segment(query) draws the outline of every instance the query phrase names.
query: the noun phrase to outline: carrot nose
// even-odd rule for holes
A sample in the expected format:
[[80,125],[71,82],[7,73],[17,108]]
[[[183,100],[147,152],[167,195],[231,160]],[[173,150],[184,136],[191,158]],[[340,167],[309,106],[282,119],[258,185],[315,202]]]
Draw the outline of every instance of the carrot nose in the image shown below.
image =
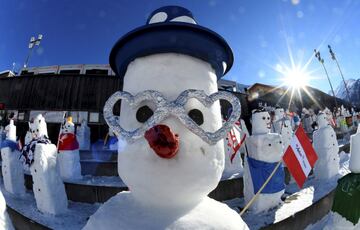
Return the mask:
[[179,149],[179,139],[178,135],[173,133],[169,127],[165,125],[156,125],[145,132],[145,137],[148,142],[149,145],[159,157],[169,159],[173,158],[177,153]]

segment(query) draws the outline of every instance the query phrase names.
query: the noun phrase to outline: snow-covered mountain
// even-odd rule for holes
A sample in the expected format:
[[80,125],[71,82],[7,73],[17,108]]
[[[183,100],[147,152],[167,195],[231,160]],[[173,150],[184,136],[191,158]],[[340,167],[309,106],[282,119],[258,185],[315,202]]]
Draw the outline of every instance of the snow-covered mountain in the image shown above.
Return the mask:
[[[356,104],[360,104],[360,79],[354,80],[356,79],[350,79],[345,81],[348,88],[350,96],[350,100],[351,102]],[[348,101],[348,99],[346,89],[344,83],[343,84],[342,80],[340,84],[335,90],[336,97],[343,99],[347,101]]]

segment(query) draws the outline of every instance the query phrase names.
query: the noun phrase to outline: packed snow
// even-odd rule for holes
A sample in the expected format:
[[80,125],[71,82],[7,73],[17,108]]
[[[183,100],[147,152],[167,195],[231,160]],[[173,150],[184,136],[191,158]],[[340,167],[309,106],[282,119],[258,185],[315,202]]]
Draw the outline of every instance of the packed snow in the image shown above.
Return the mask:
[[45,226],[52,229],[59,230],[65,229],[68,230],[78,230],[82,228],[86,224],[88,217],[92,215],[99,207],[99,204],[88,204],[69,201],[68,209],[60,215],[55,216],[50,214],[46,214],[39,211],[36,204],[33,193],[28,191],[23,197],[14,196],[9,193],[5,191],[1,180],[0,188],[2,191],[5,198],[6,204],[12,209],[35,222]]

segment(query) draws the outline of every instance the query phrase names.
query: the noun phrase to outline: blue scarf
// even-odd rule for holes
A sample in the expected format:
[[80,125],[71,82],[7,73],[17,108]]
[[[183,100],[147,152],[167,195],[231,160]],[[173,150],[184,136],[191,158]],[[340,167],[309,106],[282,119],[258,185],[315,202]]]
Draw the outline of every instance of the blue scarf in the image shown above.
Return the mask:
[[17,142],[10,140],[6,139],[2,141],[1,144],[1,149],[4,148],[8,147],[12,150],[10,151],[19,150],[19,146],[18,146]]
[[[248,157],[247,156],[247,160],[249,167],[251,176],[255,195],[257,192],[261,187],[270,175],[276,166],[278,162],[272,163],[270,163],[261,161]],[[280,166],[277,170],[272,178],[262,191],[261,193],[268,194],[270,194],[278,192],[284,189],[285,187],[284,181],[285,177],[285,174],[282,166]]]

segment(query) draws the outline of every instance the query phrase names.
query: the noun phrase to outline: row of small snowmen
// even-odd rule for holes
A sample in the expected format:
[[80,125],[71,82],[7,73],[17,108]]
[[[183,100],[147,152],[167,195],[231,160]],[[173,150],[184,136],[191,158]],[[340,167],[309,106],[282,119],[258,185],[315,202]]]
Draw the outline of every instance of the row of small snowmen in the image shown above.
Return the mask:
[[[325,113],[331,126],[336,129],[343,133],[345,133],[349,132],[352,128],[356,128],[358,125],[358,117],[359,113],[357,112],[352,108],[351,112],[342,105],[343,106],[339,107],[336,111],[332,112],[331,110],[326,107],[322,112]],[[303,121],[303,125],[306,132],[311,134],[316,128],[316,123],[317,117],[313,109],[308,109],[304,108],[303,107],[301,116]]]
[[[67,211],[67,197],[64,186],[63,180],[72,180],[81,179],[81,170],[79,150],[79,144],[75,132],[75,126],[70,116],[62,126],[59,136],[58,146],[52,144],[48,137],[46,121],[40,113],[34,119],[32,123],[29,123],[29,131],[26,133],[24,146],[21,151],[16,141],[16,127],[13,120],[10,120],[10,124],[5,128],[6,139],[2,141],[1,147],[2,165],[2,172],[5,190],[14,195],[19,196],[23,196],[26,191],[24,184],[24,168],[29,169],[33,179],[33,191],[38,209],[42,212],[56,215]],[[84,122],[79,132],[81,133],[88,128]],[[79,142],[86,146],[86,137],[82,134],[83,139]]]
[[[247,204],[263,184],[283,155],[287,148],[290,144],[294,133],[291,126],[291,122],[289,118],[282,108],[276,108],[274,112],[275,116],[273,120],[268,112],[263,109],[254,110],[251,118],[252,126],[252,134],[250,137],[245,124],[242,120],[236,124],[226,139],[225,144],[225,164],[224,175],[228,176],[243,172],[244,186],[244,195],[245,201]],[[338,153],[339,149],[336,134],[330,123],[329,115],[325,112],[321,112],[316,116],[317,128],[313,133],[313,146],[319,158],[314,168],[314,174],[316,179],[323,180],[329,179],[337,175],[339,170],[339,158]],[[281,197],[284,192],[284,172],[282,168],[279,168],[269,183],[250,207],[254,212],[260,212],[276,206],[281,202]],[[237,143],[241,143],[245,149],[239,149],[235,153],[232,136],[236,137]],[[243,164],[240,153],[244,153],[245,155]],[[247,137],[245,141],[240,141],[243,137]]]

